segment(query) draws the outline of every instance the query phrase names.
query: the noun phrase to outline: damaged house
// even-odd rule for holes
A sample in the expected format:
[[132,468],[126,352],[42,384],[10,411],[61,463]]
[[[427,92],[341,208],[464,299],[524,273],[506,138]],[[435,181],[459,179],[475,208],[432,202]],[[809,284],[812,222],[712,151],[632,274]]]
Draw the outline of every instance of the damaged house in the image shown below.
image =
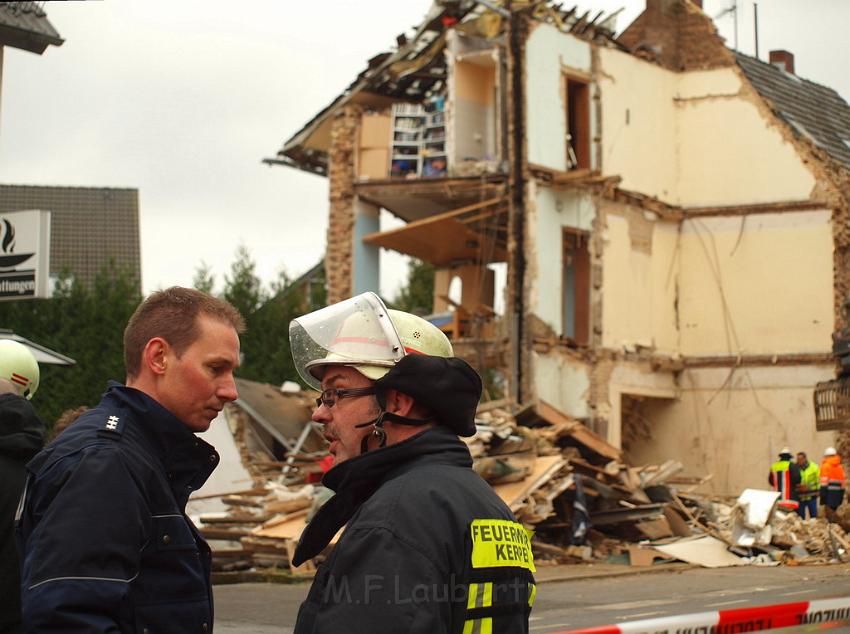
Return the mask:
[[[638,464],[678,459],[692,477],[714,474],[709,484],[716,493],[736,494],[745,487],[765,488],[767,467],[784,444],[818,458],[832,436],[816,432],[812,396],[815,383],[835,377],[830,334],[841,324],[840,304],[850,289],[850,108],[836,92],[796,76],[792,54],[773,50],[769,63],[727,49],[710,19],[693,0],[647,0],[646,10],[616,38],[612,16],[567,10],[543,0],[510,3],[442,0],[435,5],[412,37],[399,36],[397,50],[375,56],[347,90],[288,140],[272,162],[327,176],[330,188],[326,267],[329,302],[378,288],[381,247],[429,261],[437,268],[432,318],[451,336],[457,352],[477,367],[497,373],[515,403],[543,401],[587,425]],[[400,228],[381,230],[381,208],[405,222]]]

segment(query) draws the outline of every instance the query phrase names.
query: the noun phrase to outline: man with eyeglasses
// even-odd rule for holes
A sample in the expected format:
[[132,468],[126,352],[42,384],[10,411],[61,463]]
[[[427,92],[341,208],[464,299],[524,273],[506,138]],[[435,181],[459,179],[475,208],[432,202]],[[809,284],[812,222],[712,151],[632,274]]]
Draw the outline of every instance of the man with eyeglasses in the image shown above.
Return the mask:
[[291,347],[296,366],[304,382],[320,391],[313,420],[322,423],[334,464],[322,482],[336,494],[319,510],[304,531],[292,561],[296,565],[321,553],[344,525],[344,533],[319,569],[296,623],[295,634],[333,632],[526,632],[535,592],[530,535],[484,480],[474,473],[468,447],[457,437],[475,434],[474,416],[481,393],[481,377],[464,361],[455,357],[449,340],[433,324],[411,314],[387,309],[374,293],[366,293],[294,320],[290,326]]

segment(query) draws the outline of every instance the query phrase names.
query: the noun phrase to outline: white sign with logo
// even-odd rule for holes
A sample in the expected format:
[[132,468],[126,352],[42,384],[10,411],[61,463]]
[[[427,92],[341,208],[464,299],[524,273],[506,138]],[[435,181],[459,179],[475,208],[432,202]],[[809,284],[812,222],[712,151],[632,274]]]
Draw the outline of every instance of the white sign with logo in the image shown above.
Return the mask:
[[50,255],[50,211],[33,210],[4,213],[0,213],[0,301],[33,298],[48,298],[50,294],[50,277],[49,273]]

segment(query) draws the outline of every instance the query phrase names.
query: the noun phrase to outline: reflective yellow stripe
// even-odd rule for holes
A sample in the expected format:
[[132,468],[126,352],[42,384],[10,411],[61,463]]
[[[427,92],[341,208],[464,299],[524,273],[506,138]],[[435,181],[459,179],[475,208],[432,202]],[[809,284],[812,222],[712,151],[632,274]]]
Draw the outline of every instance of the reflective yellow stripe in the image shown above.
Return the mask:
[[[493,603],[493,582],[486,582],[482,584],[472,583],[469,586],[467,608],[469,610],[481,607],[491,607]],[[478,619],[469,619],[464,622],[463,634],[492,634],[492,617]]]
[[536,597],[536,585],[529,583],[529,596],[528,603],[529,607],[533,607],[534,602]]
[[469,587],[467,609],[471,609],[476,607],[477,591],[478,587],[478,583],[472,583]]
[[488,582],[484,584],[482,607],[492,607],[493,584],[492,582]]

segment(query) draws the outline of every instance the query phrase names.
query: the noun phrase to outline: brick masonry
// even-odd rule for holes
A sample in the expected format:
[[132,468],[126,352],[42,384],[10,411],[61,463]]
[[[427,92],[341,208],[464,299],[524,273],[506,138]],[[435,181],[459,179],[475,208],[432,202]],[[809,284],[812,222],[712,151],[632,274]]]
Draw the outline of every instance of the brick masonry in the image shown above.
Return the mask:
[[355,165],[356,136],[361,120],[362,108],[355,104],[348,104],[338,112],[332,123],[328,175],[329,181],[329,220],[325,264],[328,292],[327,303],[335,303],[351,296],[352,282]]
[[618,41],[638,56],[654,61],[667,68],[675,71],[696,70],[728,66],[735,64],[733,54],[726,47],[711,19],[690,0],[647,0],[646,10],[619,36]]

